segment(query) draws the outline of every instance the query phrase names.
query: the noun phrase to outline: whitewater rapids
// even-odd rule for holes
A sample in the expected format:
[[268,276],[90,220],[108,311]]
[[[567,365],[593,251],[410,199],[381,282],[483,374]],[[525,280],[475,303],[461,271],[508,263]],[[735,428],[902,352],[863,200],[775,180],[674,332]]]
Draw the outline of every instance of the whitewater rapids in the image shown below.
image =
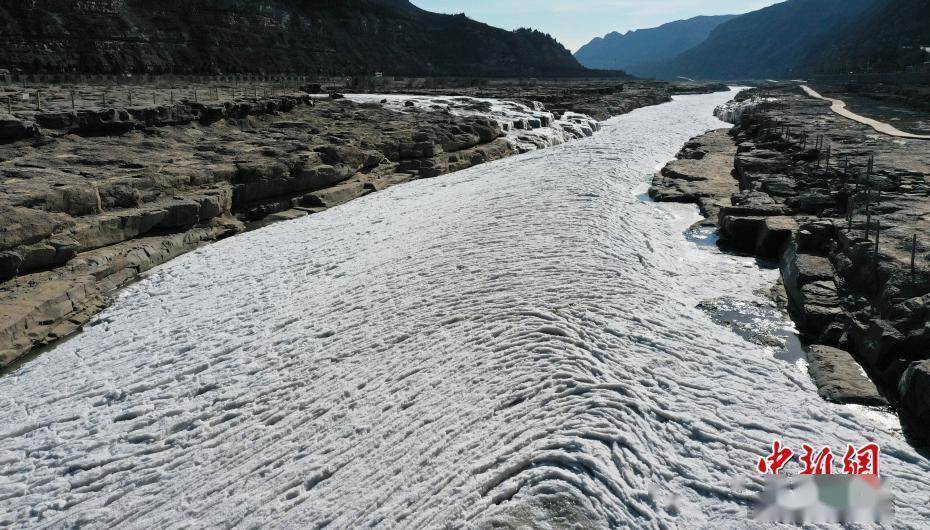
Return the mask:
[[0,526],[191,527],[468,527],[499,523],[536,526],[731,527],[746,524],[748,498],[760,487],[755,465],[777,436],[796,449],[805,442],[837,448],[874,441],[883,444],[883,473],[896,497],[897,523],[917,526],[929,518],[930,466],[902,440],[897,423],[884,413],[822,402],[804,371],[714,323],[696,304],[722,296],[752,299],[754,290],[771,285],[775,272],[759,270],[752,261],[700,249],[681,235],[696,216],[692,207],[665,207],[640,199],[646,180],[692,136],[724,126],[711,112],[733,94],[687,96],[610,120],[594,137],[386,190],[313,216],[272,226],[203,248],[163,266],[129,289],[85,331],[0,381]]

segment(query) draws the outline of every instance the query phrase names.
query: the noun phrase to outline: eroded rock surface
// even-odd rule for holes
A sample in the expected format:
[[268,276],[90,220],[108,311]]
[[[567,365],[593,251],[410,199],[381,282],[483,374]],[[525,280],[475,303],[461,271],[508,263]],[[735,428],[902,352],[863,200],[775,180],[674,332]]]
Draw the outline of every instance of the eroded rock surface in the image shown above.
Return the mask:
[[858,362],[847,352],[836,348],[820,345],[814,345],[809,348],[808,359],[808,370],[822,398],[837,403],[857,403],[866,405],[883,406],[888,404],[887,400],[882,396],[874,384],[864,372]]
[[[809,342],[850,352],[900,412],[906,430],[917,444],[930,444],[930,425],[925,420],[928,410],[923,372],[930,353],[930,232],[930,141],[891,137],[831,112],[829,103],[807,97],[795,86],[752,91],[740,97],[746,108],[727,114],[737,122],[731,133],[738,146],[734,164],[738,192],[731,197],[732,204],[721,208],[718,217],[722,244],[779,261],[792,315]],[[811,368],[823,380],[834,378],[841,386],[851,371],[819,368]],[[861,387],[857,391],[825,390],[831,398],[862,402]],[[684,181],[700,185],[709,181],[693,179]]]
[[736,146],[726,130],[716,130],[690,140],[678,154],[676,160],[665,166],[655,178],[649,192],[653,199],[664,202],[681,202],[697,204],[705,218],[704,225],[715,226],[720,208],[732,204],[731,197],[740,190],[733,176],[733,162],[736,151]]

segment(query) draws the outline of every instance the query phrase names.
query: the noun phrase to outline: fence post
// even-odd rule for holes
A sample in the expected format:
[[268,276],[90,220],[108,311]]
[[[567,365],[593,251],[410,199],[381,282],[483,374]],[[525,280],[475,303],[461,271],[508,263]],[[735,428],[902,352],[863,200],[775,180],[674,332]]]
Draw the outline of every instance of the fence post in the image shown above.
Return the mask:
[[870,208],[871,204],[871,188],[868,188],[866,194],[867,192],[866,207],[866,216],[865,239],[869,240],[870,229],[871,219],[871,212]]
[[855,204],[855,197],[850,197],[847,207],[847,212],[848,230],[851,230],[852,226],[853,216],[854,218]]
[[915,233],[912,240],[911,263],[910,261],[911,269],[911,277],[912,285],[916,285],[916,258],[917,240],[917,236]]

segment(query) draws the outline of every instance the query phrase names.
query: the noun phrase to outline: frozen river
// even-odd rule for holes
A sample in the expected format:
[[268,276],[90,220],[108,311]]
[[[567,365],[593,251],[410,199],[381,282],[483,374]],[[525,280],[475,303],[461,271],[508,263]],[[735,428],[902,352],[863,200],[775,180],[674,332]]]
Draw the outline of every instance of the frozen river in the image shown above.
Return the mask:
[[930,466],[904,442],[892,415],[861,408],[822,402],[803,369],[713,323],[697,304],[723,296],[751,300],[776,277],[751,261],[700,248],[681,236],[696,216],[693,208],[656,205],[639,199],[649,175],[694,135],[725,125],[710,114],[733,94],[686,96],[607,121],[602,133],[576,142],[389,189],[314,216],[272,226],[215,244],[179,258],[128,289],[84,332],[0,381],[0,526],[193,527],[239,525],[249,527],[465,527],[492,524],[662,527],[743,526],[749,497],[760,487],[755,465],[777,436],[797,449],[803,442],[840,448],[873,440],[883,445],[882,471],[895,495],[898,525],[920,525],[929,518]]

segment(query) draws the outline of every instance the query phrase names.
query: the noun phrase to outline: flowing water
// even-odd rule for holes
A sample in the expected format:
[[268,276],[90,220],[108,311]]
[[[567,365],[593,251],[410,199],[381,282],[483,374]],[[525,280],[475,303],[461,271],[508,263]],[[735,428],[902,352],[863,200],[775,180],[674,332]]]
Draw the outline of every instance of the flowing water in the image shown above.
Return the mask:
[[804,442],[835,447],[875,441],[883,445],[882,471],[896,497],[897,525],[919,525],[929,517],[930,465],[903,441],[896,420],[886,412],[822,402],[800,363],[789,362],[714,321],[699,305],[709,299],[754,301],[778,276],[749,259],[709,251],[682,237],[697,215],[693,207],[660,205],[639,199],[648,176],[694,134],[725,126],[710,113],[733,94],[686,96],[609,120],[600,134],[568,144],[389,189],[313,216],[272,226],[214,244],[173,261],[126,290],[85,332],[0,380],[0,526],[112,526],[463,527],[497,523],[560,527],[571,524],[649,527],[744,526],[748,502],[761,487],[755,463],[777,437],[796,449]]

